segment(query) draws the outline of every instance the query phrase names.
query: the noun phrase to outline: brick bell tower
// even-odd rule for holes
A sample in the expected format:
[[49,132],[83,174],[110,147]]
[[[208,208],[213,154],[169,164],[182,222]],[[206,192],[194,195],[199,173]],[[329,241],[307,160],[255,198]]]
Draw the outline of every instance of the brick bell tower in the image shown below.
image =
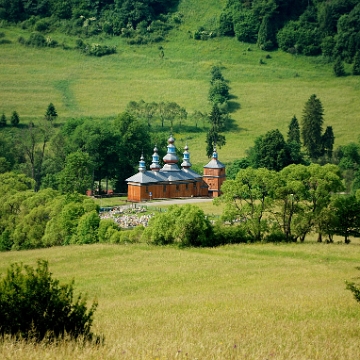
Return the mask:
[[218,155],[215,147],[214,149],[212,158],[208,164],[204,166],[203,176],[203,180],[208,184],[209,190],[209,195],[213,197],[217,197],[221,195],[221,191],[220,191],[222,183],[226,180],[225,165],[218,160]]

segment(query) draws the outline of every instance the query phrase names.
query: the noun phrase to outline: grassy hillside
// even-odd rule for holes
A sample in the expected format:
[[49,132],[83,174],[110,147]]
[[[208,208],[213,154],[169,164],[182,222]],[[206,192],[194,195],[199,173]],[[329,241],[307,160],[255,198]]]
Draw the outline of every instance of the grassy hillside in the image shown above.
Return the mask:
[[[184,16],[184,21],[180,28],[171,32],[167,42],[163,43],[165,57],[160,59],[158,45],[128,46],[121,37],[88,39],[87,42],[117,45],[117,54],[101,58],[87,57],[74,50],[25,48],[15,41],[19,35],[30,36],[17,28],[4,28],[0,29],[13,44],[1,44],[0,91],[0,110],[9,117],[14,109],[18,112],[22,122],[35,121],[43,116],[49,102],[53,102],[60,116],[59,122],[71,117],[82,116],[107,119],[121,113],[129,101],[142,99],[148,102],[175,101],[186,108],[189,113],[195,110],[209,111],[207,98],[211,65],[222,65],[224,77],[230,80],[231,92],[235,111],[232,115],[235,122],[234,128],[226,134],[227,145],[219,151],[220,159],[226,163],[244,155],[245,150],[252,145],[255,137],[277,127],[286,135],[288,125],[294,113],[300,120],[304,104],[311,94],[315,93],[321,100],[325,111],[325,126],[332,125],[336,137],[335,146],[358,140],[359,118],[360,78],[352,76],[337,78],[333,75],[332,66],[320,58],[297,57],[278,51],[271,53],[271,59],[265,59],[266,53],[261,51],[254,45],[243,44],[234,39],[218,38],[206,41],[196,41],[190,38],[190,32],[202,25],[208,28],[214,27],[225,0],[199,1],[182,0],[178,9]],[[201,133],[181,133],[176,135],[178,147],[189,143],[193,163],[203,164],[206,160],[204,146],[205,135]],[[75,40],[60,34],[51,34],[52,38],[72,46]],[[266,64],[260,65],[259,58],[265,60]]]
[[95,314],[94,331],[105,336],[105,345],[94,348],[71,344],[56,346],[12,344],[7,341],[0,343],[0,357],[7,359],[165,359],[330,359],[357,359],[360,349],[360,305],[345,288],[344,280],[358,281],[360,250],[358,245],[309,244],[225,246],[213,249],[180,249],[169,247],[155,247],[143,245],[117,246],[106,245],[72,246],[30,251],[0,253],[0,274],[14,261],[35,265],[37,258],[47,259],[54,277],[66,283],[75,278],[75,290],[88,293],[89,300],[97,297],[99,306]]

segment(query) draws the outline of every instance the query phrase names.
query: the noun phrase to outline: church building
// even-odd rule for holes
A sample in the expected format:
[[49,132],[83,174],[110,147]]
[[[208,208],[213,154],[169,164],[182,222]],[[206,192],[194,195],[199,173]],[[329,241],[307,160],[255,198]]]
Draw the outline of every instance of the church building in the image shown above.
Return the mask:
[[175,139],[170,135],[167,147],[167,154],[163,157],[164,165],[161,169],[159,161],[158,149],[155,147],[152,157],[152,163],[147,171],[143,155],[141,156],[139,164],[139,172],[126,180],[128,184],[128,201],[138,202],[156,199],[192,197],[216,197],[220,195],[220,189],[221,185],[226,178],[225,171],[225,165],[219,161],[217,153],[215,148],[212,158],[208,164],[204,166],[204,175],[202,176],[191,170],[190,156],[187,145],[184,149],[183,158],[180,169],[177,164],[179,160],[176,154]]

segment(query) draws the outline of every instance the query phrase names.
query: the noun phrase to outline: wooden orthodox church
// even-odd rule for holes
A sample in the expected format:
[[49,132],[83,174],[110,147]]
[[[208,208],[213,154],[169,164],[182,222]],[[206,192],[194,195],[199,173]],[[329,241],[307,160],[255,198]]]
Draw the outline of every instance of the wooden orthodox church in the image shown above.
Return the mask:
[[204,166],[204,174],[200,175],[191,169],[190,156],[188,146],[184,147],[183,158],[180,169],[177,164],[179,160],[176,154],[175,139],[170,135],[167,147],[167,153],[163,158],[164,166],[160,168],[158,150],[155,146],[152,158],[152,163],[147,171],[143,155],[141,157],[139,163],[139,172],[126,180],[128,184],[128,201],[138,202],[156,199],[194,197],[216,197],[220,195],[220,190],[222,183],[226,180],[225,169],[225,165],[218,160],[218,155],[215,148],[213,153],[212,158],[208,164]]

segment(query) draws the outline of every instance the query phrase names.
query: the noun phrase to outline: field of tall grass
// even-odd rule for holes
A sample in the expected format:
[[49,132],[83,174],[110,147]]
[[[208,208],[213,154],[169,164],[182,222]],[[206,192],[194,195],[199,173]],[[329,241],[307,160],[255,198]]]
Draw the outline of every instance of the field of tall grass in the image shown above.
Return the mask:
[[0,342],[0,358],[9,359],[232,359],[357,359],[360,352],[360,304],[355,301],[351,292],[345,289],[344,280],[359,282],[360,245],[354,245],[305,243],[280,245],[268,244],[236,245],[204,249],[197,248],[181,249],[174,247],[157,247],[144,244],[71,246],[29,251],[0,253],[0,274],[12,263],[21,262],[34,266],[39,258],[48,260],[53,277],[67,283],[74,278],[76,291],[88,294],[89,303],[96,297],[100,305],[94,316],[93,332],[105,336],[104,345],[92,346],[70,343],[61,343],[56,345],[13,343],[8,340]]
[[[270,130],[278,128],[285,136],[291,119],[295,114],[300,120],[304,105],[310,95],[315,93],[322,102],[324,109],[324,126],[332,125],[335,136],[335,146],[358,140],[360,78],[353,76],[337,78],[333,75],[332,64],[321,57],[311,57],[295,56],[279,51],[269,53],[270,58],[266,59],[267,53],[260,50],[254,45],[245,44],[230,38],[216,38],[205,41],[197,41],[191,38],[191,33],[201,26],[213,28],[226,1],[212,0],[207,2],[183,0],[177,10],[183,14],[183,25],[171,32],[166,42],[162,43],[165,55],[162,60],[160,56],[159,44],[136,46],[127,45],[124,39],[117,37],[97,37],[85,40],[90,43],[99,43],[117,46],[117,54],[98,58],[85,56],[75,50],[26,48],[16,42],[19,35],[29,37],[21,28],[7,27],[0,29],[12,43],[1,45],[0,90],[0,113],[4,112],[9,117],[15,109],[24,123],[42,118],[49,103],[53,102],[59,114],[58,124],[71,117],[111,118],[122,112],[130,100],[138,101],[142,99],[147,102],[176,101],[190,113],[196,110],[208,112],[210,108],[207,98],[209,88],[210,70],[213,65],[221,66],[224,77],[230,81],[234,125],[226,134],[227,143],[219,152],[221,161],[228,162],[243,156],[256,137]],[[193,163],[203,165],[205,161],[205,133],[179,131],[175,135],[179,147],[189,143]],[[49,35],[60,43],[74,46],[75,39],[58,33]],[[170,121],[164,130],[170,133]],[[260,57],[265,63],[260,66]],[[184,124],[192,125],[189,120]]]

